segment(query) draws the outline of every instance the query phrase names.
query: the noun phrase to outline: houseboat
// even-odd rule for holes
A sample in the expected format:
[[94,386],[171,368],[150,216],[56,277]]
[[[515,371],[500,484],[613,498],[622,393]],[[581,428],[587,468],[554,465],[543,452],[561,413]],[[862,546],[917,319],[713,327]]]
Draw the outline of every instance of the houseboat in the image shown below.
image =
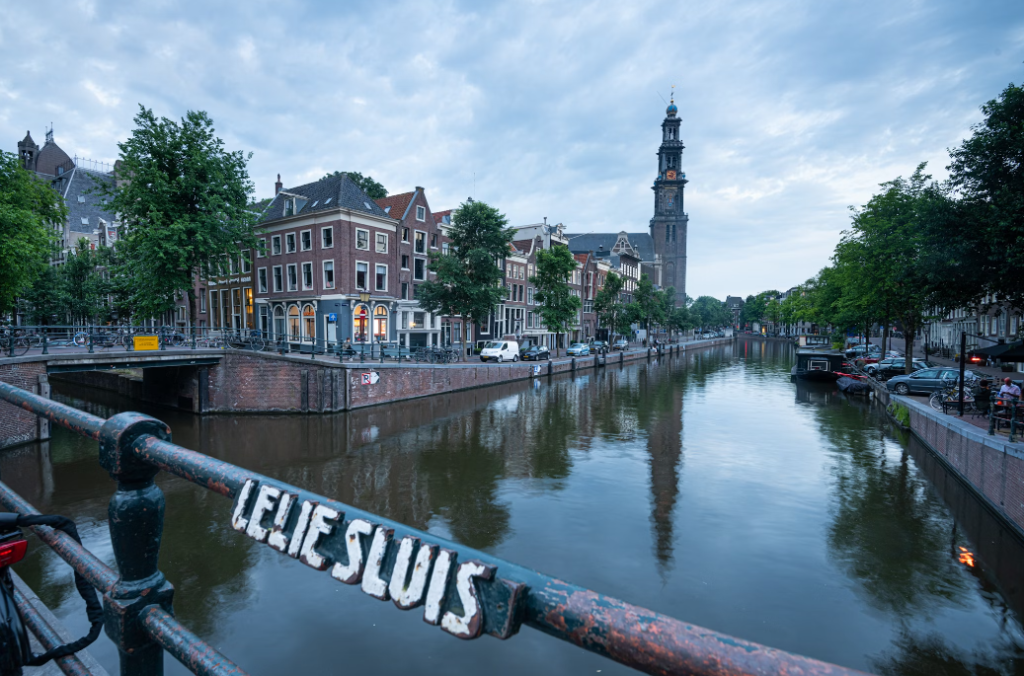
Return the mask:
[[842,353],[821,351],[801,350],[796,354],[797,360],[796,364],[791,371],[791,381],[801,380],[816,382],[832,382],[836,380],[842,375],[845,357]]

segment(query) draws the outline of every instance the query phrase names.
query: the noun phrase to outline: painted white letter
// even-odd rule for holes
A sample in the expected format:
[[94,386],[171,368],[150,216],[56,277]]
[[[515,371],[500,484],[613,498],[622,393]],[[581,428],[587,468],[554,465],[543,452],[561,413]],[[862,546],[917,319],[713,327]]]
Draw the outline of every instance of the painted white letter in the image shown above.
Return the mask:
[[424,622],[435,625],[439,624],[441,615],[441,608],[451,575],[451,569],[458,556],[453,550],[441,548],[438,554],[432,572],[425,602],[424,615]]
[[240,532],[245,532],[248,521],[243,515],[248,505],[249,499],[256,482],[251,479],[247,479],[239,493],[233,513],[231,524],[234,529]]
[[282,492],[274,518],[272,527],[267,538],[267,544],[273,548],[281,552],[285,552],[288,546],[289,538],[283,531],[296,496],[286,492]]
[[334,526],[326,520],[336,520],[341,516],[338,511],[325,505],[318,505],[313,511],[308,531],[304,540],[299,558],[305,564],[317,570],[324,570],[329,566],[326,559],[314,550],[321,535],[330,534]]
[[260,488],[255,504],[253,512],[250,518],[246,532],[248,536],[259,542],[265,541],[268,531],[261,524],[264,515],[276,507],[277,500],[281,493],[280,489],[264,483]]
[[380,571],[387,551],[387,547],[393,536],[393,529],[382,526],[377,526],[372,540],[362,581],[362,590],[366,593],[381,600],[389,600],[387,583],[380,578]]
[[367,535],[373,531],[374,525],[362,519],[354,519],[349,523],[345,536],[345,540],[348,559],[347,564],[335,563],[331,571],[332,577],[346,584],[357,584],[361,581],[363,572],[363,556],[360,535]]
[[409,570],[413,552],[419,544],[419,538],[405,537],[401,541],[389,585],[389,592],[396,606],[404,610],[415,608],[422,603],[431,564],[436,556],[437,550],[437,545],[424,544],[419,547],[412,573],[411,579],[409,579]]
[[297,558],[299,554],[309,522],[311,513],[318,503],[306,500],[302,503],[299,516],[292,534],[287,554],[293,558]]
[[483,613],[478,601],[477,594],[473,579],[478,578],[489,580],[493,578],[496,566],[484,564],[476,560],[472,560],[463,563],[458,567],[456,575],[456,587],[463,609],[463,615],[459,616],[449,611],[445,613],[441,621],[441,626],[443,630],[459,638],[470,639],[479,636],[483,627]]

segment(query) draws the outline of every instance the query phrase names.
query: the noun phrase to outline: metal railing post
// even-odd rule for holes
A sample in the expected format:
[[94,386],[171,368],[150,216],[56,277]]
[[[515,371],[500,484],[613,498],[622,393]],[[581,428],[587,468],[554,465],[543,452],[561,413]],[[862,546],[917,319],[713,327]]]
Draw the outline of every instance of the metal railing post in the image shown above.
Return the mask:
[[118,414],[104,422],[99,433],[99,462],[117,482],[117,489],[108,506],[110,535],[119,574],[118,582],[104,600],[105,628],[108,635],[119,648],[121,676],[161,675],[163,671],[163,650],[148,634],[140,616],[144,609],[155,605],[172,614],[173,588],[158,569],[158,558],[162,535],[165,501],[162,491],[153,483],[159,468],[139,460],[132,447],[142,437],[170,440],[170,429],[164,422],[136,413],[127,412]]
[[89,355],[94,353],[94,348],[93,333],[92,328],[87,325],[86,330],[86,339],[89,347],[88,351]]
[[42,332],[42,354],[45,355],[49,354],[48,351],[48,346],[47,335],[45,329]]

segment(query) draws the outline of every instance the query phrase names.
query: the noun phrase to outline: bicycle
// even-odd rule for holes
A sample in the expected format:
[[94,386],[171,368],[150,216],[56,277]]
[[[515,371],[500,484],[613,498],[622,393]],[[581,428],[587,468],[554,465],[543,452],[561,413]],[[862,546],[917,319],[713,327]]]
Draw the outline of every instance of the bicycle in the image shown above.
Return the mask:
[[159,335],[161,343],[169,347],[180,347],[185,343],[187,339],[185,335],[175,329],[168,330],[166,329],[161,329]]
[[[945,381],[941,389],[932,393],[929,398],[929,404],[935,411],[945,412],[945,409],[952,405],[959,405],[959,376],[957,378]],[[971,392],[972,387],[965,381],[964,394],[964,400],[965,409],[974,407],[974,398]]]
[[247,336],[243,336],[241,332],[234,332],[230,334],[227,340],[229,346],[236,349],[240,349],[247,348],[256,351],[260,351],[264,350],[266,346],[266,342],[261,331],[257,329],[250,329]]
[[23,330],[6,327],[0,333],[0,353],[4,356],[20,356],[26,354],[30,346]]

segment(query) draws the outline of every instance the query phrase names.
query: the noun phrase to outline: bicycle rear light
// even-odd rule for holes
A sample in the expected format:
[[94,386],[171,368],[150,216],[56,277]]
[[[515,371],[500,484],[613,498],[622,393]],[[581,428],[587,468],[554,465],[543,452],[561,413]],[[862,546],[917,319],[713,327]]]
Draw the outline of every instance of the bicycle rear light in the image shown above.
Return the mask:
[[0,569],[19,562],[23,559],[27,551],[27,540],[23,539],[17,539],[11,541],[0,543]]

